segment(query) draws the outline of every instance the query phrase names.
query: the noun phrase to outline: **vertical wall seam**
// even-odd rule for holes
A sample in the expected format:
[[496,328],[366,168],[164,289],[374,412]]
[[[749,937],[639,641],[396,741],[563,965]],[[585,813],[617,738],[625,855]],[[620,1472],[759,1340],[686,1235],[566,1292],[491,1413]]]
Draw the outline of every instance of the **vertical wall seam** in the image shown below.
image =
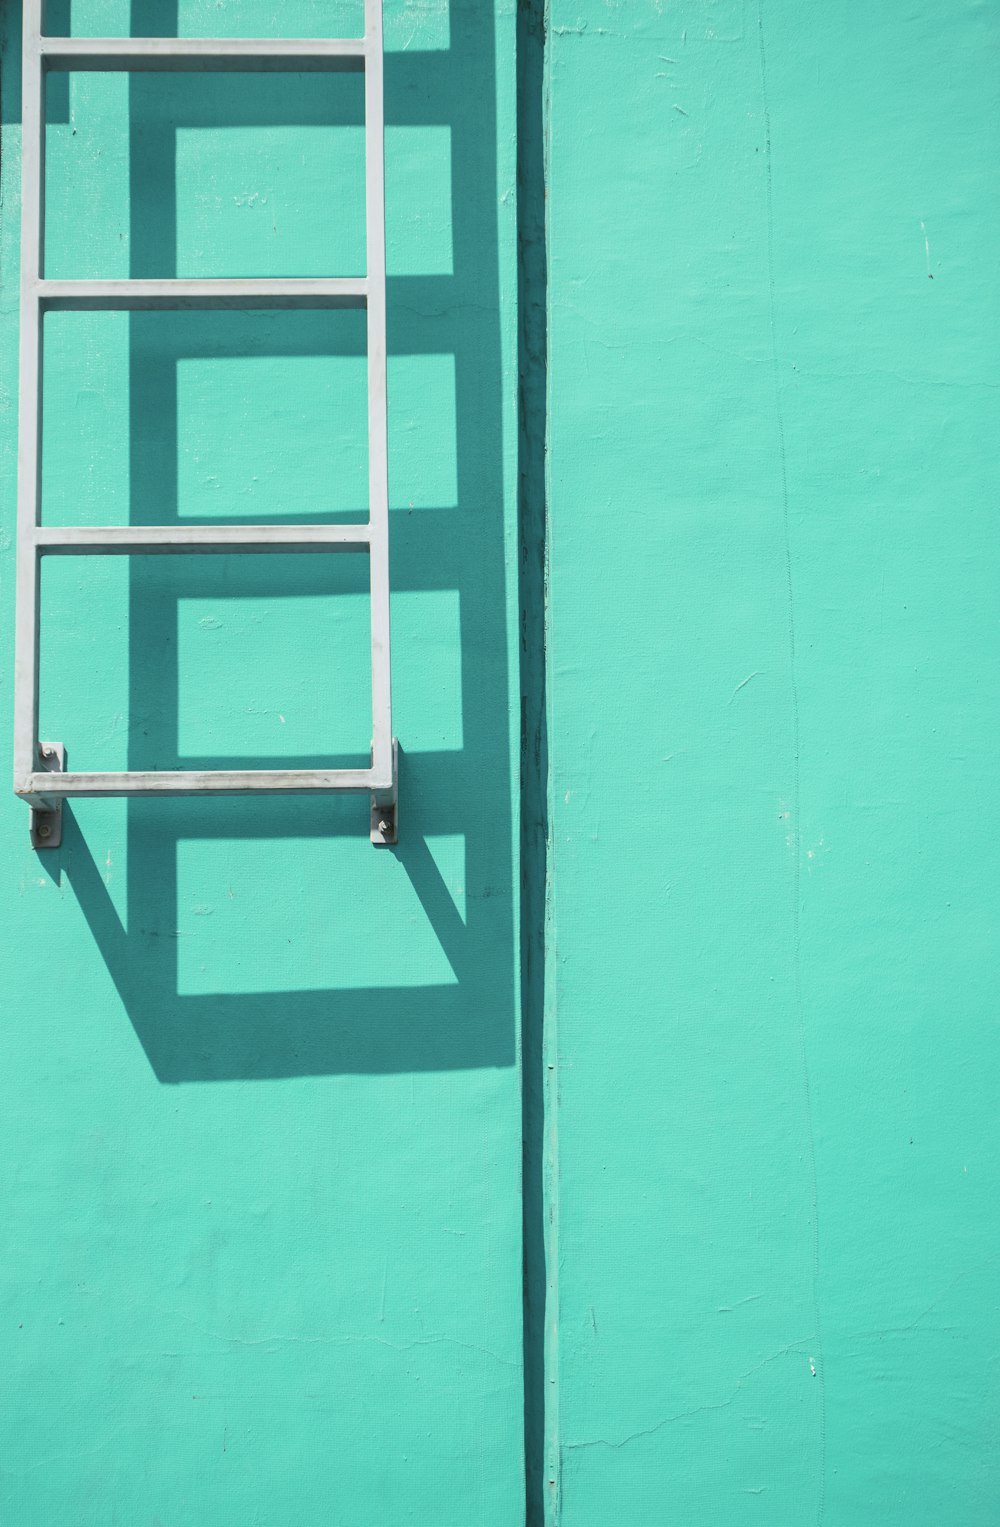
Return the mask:
[[552,1036],[548,1020],[549,900],[549,774],[547,704],[547,478],[548,365],[546,211],[547,157],[546,126],[547,10],[545,0],[517,0],[518,471],[519,663],[521,711],[520,915],[521,997],[525,1518],[528,1527],[554,1523],[557,1513],[558,1476],[551,1443],[556,1413],[554,1401],[555,1244],[553,1130]]
[[[555,1527],[561,1517],[562,1460],[560,1394],[560,1264],[559,1260],[560,1196],[559,1125],[560,1076],[557,1020],[556,957],[556,933],[552,831],[554,816],[554,780],[547,748],[544,775],[546,862],[543,919],[544,992],[543,1061],[544,1198],[546,1247],[546,1320],[543,1362],[546,1379],[545,1416],[545,1521],[548,1527]],[[544,309],[545,330],[544,375],[544,450],[542,470],[544,501],[543,581],[544,638],[543,665],[545,684],[543,695],[546,736],[552,735],[551,631],[551,462],[548,439],[552,408],[548,318],[549,311],[548,252],[550,245],[551,87],[550,0],[542,0],[542,49],[540,61],[539,110],[543,175],[541,218],[545,269]]]
[[792,552],[790,494],[780,358],[777,342],[774,232],[772,131],[768,87],[764,0],[758,0],[757,24],[762,118],[765,142],[764,169],[767,251],[768,303],[771,361],[777,433],[782,545],[785,577],[788,641],[788,672],[792,751],[791,826],[792,856],[791,915],[792,931],[793,990],[802,1079],[802,1097],[811,1190],[811,1226],[812,1242],[811,1297],[813,1316],[813,1335],[818,1365],[818,1437],[816,1527],[822,1527],[826,1513],[826,1485],[827,1463],[825,1357],[819,1295],[820,1249],[818,1172],[802,973],[801,930],[802,881],[801,802],[801,728],[796,637],[796,595]]

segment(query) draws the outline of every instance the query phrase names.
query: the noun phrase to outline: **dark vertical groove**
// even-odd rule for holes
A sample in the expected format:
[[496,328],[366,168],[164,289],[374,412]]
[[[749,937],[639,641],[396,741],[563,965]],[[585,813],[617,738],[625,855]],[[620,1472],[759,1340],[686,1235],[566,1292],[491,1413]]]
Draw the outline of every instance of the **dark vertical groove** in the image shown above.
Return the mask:
[[519,604],[521,720],[521,1001],[522,1023],[524,1399],[527,1527],[541,1527],[545,1516],[545,1318],[546,1284],[544,1173],[544,1085],[545,934],[548,826],[548,763],[546,709],[546,549],[547,315],[545,101],[546,0],[517,0],[517,100],[519,452]]

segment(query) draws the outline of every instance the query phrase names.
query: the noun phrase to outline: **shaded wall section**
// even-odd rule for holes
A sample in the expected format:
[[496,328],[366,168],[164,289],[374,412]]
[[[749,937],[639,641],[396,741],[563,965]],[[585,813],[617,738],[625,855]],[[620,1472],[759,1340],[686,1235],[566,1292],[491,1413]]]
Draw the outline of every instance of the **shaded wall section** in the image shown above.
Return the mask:
[[916,1524],[988,1524],[996,1518],[997,1023],[998,738],[997,337],[997,10],[977,3],[815,7],[774,0],[619,4],[553,0],[549,270],[554,984],[547,1019],[558,1026],[559,1355],[550,1434],[561,1451],[561,1519],[565,1527]]
[[[59,1522],[267,1523],[510,1522],[523,1510],[517,800],[516,272],[513,8],[467,3],[414,5],[386,4],[390,454],[396,726],[401,744],[401,845],[391,854],[369,847],[365,800],[84,801],[69,811],[61,851],[34,855],[24,807],[0,801],[6,870],[2,1024],[4,1509],[22,1527]],[[370,744],[366,563],[363,558],[273,557],[50,559],[43,578],[42,725],[78,767],[148,768],[360,763]],[[49,523],[297,522],[365,515],[365,332],[355,313],[59,315],[46,322],[44,517]],[[74,76],[55,79],[49,94],[47,274],[66,277],[359,274],[364,268],[362,88],[356,76]],[[360,4],[50,3],[49,28],[85,34],[357,35]],[[19,141],[19,6],[4,6],[2,273],[3,690],[10,710],[15,469]]]

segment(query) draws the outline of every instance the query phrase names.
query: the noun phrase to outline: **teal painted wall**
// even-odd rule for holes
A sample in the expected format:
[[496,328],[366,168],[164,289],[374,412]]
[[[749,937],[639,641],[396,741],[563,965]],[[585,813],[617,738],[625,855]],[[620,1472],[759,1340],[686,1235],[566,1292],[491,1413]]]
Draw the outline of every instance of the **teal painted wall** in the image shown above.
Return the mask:
[[[997,611],[995,170],[1000,134],[996,8],[970,0],[821,9],[768,0],[551,0],[544,70],[538,5],[388,0],[386,64],[395,695],[403,758],[400,850],[369,848],[363,802],[80,803],[58,854],[32,854],[22,805],[0,802],[6,873],[0,1084],[3,1519],[22,1527],[521,1523],[527,1430],[529,1525],[985,1527],[996,1519],[998,1152],[995,1097]],[[357,516],[364,505],[363,335],[353,315],[54,316],[46,332],[45,519],[79,524]],[[357,760],[368,745],[363,564],[278,558],[49,561],[44,582],[43,735],[63,739],[77,767]],[[360,95],[355,80],[75,78],[50,89],[50,275],[352,274],[363,267]],[[10,716],[19,178],[18,5],[4,7],[0,326],[1,687]],[[49,0],[53,30],[343,35],[360,28],[353,2]],[[549,567],[538,560],[547,486]],[[548,269],[540,255],[547,176]]]
[[998,10],[975,0],[806,5],[783,0],[551,0],[549,284],[552,911],[548,1167],[556,1175],[558,1306],[549,1459],[560,1458],[563,1527],[985,1525],[997,1520],[997,1076],[998,738],[997,337]]
[[[394,671],[404,833],[397,854],[369,847],[365,801],[81,802],[69,816],[60,853],[32,853],[25,807],[4,793],[0,1276],[2,1520],[14,1527],[190,1527],[510,1523],[522,1512],[520,1085],[518,1064],[516,350],[514,17],[511,5],[388,1],[386,70]],[[362,558],[51,559],[44,575],[42,727],[80,768],[360,761],[370,742],[366,570]],[[54,316],[46,325],[44,516],[50,523],[303,520],[365,512],[364,332],[355,313]],[[353,275],[364,270],[361,78],[76,76],[50,85],[48,275]],[[18,270],[20,7],[4,5],[0,471],[3,519],[0,774],[9,777]],[[361,5],[302,0],[159,3],[49,2],[50,28],[93,34],[357,35]]]

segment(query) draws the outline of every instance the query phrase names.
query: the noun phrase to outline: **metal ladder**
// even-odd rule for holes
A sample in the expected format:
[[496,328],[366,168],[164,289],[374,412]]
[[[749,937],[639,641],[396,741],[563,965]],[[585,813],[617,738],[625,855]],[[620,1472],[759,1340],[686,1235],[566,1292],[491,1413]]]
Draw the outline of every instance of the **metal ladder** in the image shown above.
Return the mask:
[[[59,846],[63,798],[104,796],[371,792],[371,840],[378,845],[395,843],[397,828],[397,746],[392,733],[389,618],[384,187],[383,48],[381,0],[364,0],[365,36],[348,40],[243,40],[51,37],[44,34],[44,0],[24,0],[23,47],[21,265],[14,771],[14,792],[31,806],[31,838],[36,849]],[[40,561],[46,555],[230,552],[367,551],[370,565],[372,709],[371,764],[365,769],[332,769],[67,772],[62,744],[38,741]],[[229,526],[44,527],[40,524],[43,324],[46,311],[127,310],[362,308],[367,310],[369,518],[364,524]],[[45,79],[48,71],[364,71],[367,277],[359,279],[145,279],[57,281],[44,278]]]

